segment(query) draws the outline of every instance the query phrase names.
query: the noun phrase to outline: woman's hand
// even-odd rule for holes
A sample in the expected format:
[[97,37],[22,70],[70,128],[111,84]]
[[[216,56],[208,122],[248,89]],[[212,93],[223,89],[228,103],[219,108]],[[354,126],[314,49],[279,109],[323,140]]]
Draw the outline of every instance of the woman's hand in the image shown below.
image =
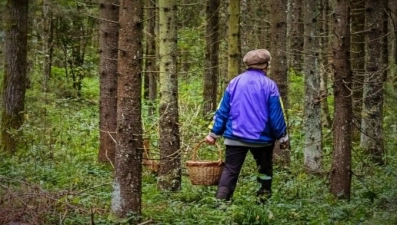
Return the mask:
[[211,145],[214,145],[216,141],[216,139],[210,135],[207,135],[205,139],[205,142]]

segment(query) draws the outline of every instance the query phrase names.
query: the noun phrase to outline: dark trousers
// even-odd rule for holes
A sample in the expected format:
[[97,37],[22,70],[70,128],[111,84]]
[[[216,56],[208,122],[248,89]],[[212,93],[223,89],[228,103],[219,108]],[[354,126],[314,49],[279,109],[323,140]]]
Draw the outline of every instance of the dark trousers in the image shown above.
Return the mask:
[[247,154],[249,150],[256,162],[258,173],[262,175],[266,175],[266,179],[264,181],[258,177],[258,180],[261,184],[261,190],[271,192],[271,179],[273,176],[273,151],[274,145],[262,147],[254,147],[236,146],[232,146],[226,145],[226,151],[225,166],[220,179],[218,187],[217,195],[216,197],[220,199],[225,199],[229,200],[232,196],[236,187],[239,175]]

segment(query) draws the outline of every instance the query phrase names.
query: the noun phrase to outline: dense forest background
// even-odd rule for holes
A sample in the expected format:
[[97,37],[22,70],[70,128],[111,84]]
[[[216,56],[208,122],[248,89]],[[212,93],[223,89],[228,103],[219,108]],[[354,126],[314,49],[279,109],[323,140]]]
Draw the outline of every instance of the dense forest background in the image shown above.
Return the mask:
[[[396,167],[397,127],[396,104],[397,28],[397,2],[393,0],[372,1],[354,0],[347,1],[307,0],[194,1],[190,0],[166,1],[77,1],[25,0],[16,2],[0,0],[0,77],[2,81],[1,115],[0,190],[0,224],[338,224],[397,224],[397,176]],[[212,115],[228,81],[244,69],[241,59],[246,52],[256,48],[268,48],[273,55],[269,76],[278,83],[288,117],[290,148],[285,152],[277,150],[273,198],[265,205],[255,205],[256,177],[253,159],[249,156],[244,166],[232,204],[221,210],[214,197],[215,186],[191,186],[185,164],[200,141],[206,136]],[[201,159],[217,159],[217,148],[202,145],[199,151]],[[117,190],[117,183],[122,186],[128,175],[140,189],[134,193],[126,189]],[[7,119],[7,110],[16,106],[17,127]],[[115,207],[119,200],[117,191],[126,199],[125,209]],[[134,162],[124,161],[120,155],[134,156]],[[119,101],[127,97],[132,101]]]

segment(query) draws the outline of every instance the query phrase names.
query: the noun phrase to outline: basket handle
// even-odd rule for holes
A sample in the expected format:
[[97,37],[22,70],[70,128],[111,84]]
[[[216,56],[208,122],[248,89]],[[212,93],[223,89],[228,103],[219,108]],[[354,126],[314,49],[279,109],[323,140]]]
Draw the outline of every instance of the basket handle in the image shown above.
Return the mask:
[[[196,161],[197,157],[197,151],[200,145],[206,142],[205,140],[201,141],[200,141],[194,149],[193,152],[192,160],[195,161]],[[218,151],[219,161],[222,161],[222,150],[220,146],[219,147],[218,143],[215,143],[216,147],[217,145]]]

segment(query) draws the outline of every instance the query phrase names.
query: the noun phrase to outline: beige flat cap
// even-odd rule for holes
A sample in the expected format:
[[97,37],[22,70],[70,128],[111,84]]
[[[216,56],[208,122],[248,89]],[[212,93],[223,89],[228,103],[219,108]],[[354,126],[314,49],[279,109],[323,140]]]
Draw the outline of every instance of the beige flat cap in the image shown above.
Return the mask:
[[271,59],[271,56],[269,51],[265,49],[257,49],[249,51],[245,56],[244,55],[243,61],[246,66],[250,68],[254,68],[263,69],[267,67]]

